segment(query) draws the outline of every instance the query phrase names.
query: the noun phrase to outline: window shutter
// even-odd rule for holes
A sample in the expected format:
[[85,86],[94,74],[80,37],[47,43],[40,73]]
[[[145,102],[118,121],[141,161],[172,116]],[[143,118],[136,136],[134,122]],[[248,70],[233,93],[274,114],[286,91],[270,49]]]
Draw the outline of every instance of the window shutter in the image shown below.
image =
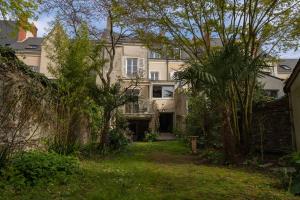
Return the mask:
[[139,75],[140,77],[144,77],[145,71],[145,59],[143,58],[139,58],[138,61],[138,69]]
[[123,56],[122,61],[122,76],[125,77],[127,76],[126,71],[127,71],[126,66],[127,61],[126,63],[126,58],[127,57]]

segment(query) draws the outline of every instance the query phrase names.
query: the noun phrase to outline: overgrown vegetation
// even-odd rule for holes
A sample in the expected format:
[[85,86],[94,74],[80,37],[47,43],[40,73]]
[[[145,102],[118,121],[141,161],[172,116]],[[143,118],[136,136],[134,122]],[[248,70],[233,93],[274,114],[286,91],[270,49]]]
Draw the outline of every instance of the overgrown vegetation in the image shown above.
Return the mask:
[[51,82],[44,76],[38,73],[33,72],[25,64],[18,60],[13,51],[9,49],[0,47],[0,169],[4,167],[9,161],[12,155],[17,152],[22,151],[28,146],[33,146],[37,145],[41,142],[41,138],[48,137],[43,133],[48,131],[52,121],[50,116],[53,114],[53,110],[55,99],[53,94],[56,90],[56,85]]
[[77,174],[70,176],[72,181],[68,181],[66,184],[54,183],[47,185],[37,185],[33,187],[25,187],[16,192],[7,188],[3,188],[2,181],[0,181],[0,191],[2,199],[33,199],[37,197],[44,199],[117,199],[123,200],[128,199],[150,200],[165,199],[205,199],[226,200],[230,199],[287,200],[285,199],[293,200],[300,199],[278,188],[279,180],[275,177],[243,169],[226,167],[201,165],[197,163],[197,157],[189,156],[189,149],[182,143],[175,141],[170,142],[137,143],[130,145],[127,151],[113,156],[109,155],[109,159],[93,160],[81,160],[82,174]]
[[30,151],[32,152],[21,153],[14,156],[9,166],[5,169],[1,171],[1,175],[4,180],[6,184],[13,186],[15,188],[19,188],[25,186],[34,186],[38,184],[44,184],[52,182],[58,181],[62,183],[66,183],[69,176],[74,175],[80,173],[79,166],[79,162],[76,158],[72,157],[63,156],[55,153],[51,153],[35,151]]

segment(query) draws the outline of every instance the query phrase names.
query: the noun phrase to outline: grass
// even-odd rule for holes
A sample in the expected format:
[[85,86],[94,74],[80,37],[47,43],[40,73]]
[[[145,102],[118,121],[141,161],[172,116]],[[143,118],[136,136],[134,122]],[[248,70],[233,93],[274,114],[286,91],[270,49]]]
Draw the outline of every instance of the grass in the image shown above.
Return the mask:
[[80,163],[83,170],[82,174],[72,177],[67,184],[49,183],[47,187],[44,185],[36,186],[33,188],[24,188],[16,193],[10,190],[0,191],[0,199],[63,199],[128,200],[141,200],[145,199],[154,200],[178,200],[191,200],[195,199],[206,200],[230,200],[234,199],[239,200],[252,200],[256,199],[267,200],[274,200],[279,199],[286,200],[299,199],[276,187],[280,181],[273,177],[256,172],[252,172],[241,169],[235,169],[224,167],[199,165],[195,164],[195,157],[189,155],[189,151],[182,143],[175,141],[170,142],[136,143],[132,145],[123,153],[111,156],[105,159],[91,160],[85,160]]

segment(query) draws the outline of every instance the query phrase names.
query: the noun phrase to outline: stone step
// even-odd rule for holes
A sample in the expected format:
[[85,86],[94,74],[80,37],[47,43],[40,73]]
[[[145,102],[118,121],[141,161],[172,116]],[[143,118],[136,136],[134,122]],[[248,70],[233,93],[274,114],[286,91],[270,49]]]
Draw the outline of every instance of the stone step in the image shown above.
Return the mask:
[[156,139],[159,141],[164,141],[175,140],[176,138],[176,136],[174,134],[170,133],[159,133],[159,137]]

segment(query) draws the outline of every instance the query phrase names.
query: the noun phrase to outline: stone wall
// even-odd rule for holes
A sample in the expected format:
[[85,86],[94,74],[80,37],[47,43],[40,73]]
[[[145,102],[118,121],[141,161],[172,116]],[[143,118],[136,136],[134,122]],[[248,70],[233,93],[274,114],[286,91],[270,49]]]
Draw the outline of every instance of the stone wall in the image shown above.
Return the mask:
[[284,98],[270,102],[256,105],[253,111],[253,124],[254,128],[253,133],[253,144],[256,148],[258,151],[262,145],[265,153],[287,153],[293,151],[292,132],[292,125],[290,120],[289,105],[288,97],[284,97]]

